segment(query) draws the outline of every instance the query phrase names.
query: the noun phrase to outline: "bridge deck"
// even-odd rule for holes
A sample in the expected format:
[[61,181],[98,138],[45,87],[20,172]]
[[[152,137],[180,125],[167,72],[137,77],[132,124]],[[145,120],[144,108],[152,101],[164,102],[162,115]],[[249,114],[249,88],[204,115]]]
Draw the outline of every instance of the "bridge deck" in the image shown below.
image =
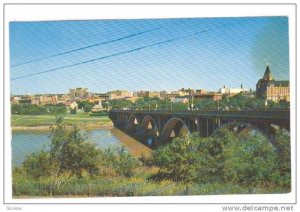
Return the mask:
[[227,117],[236,118],[263,119],[274,119],[289,120],[290,118],[290,110],[252,110],[230,111],[213,110],[191,111],[187,111],[181,110],[183,111],[169,110],[112,110],[109,112],[124,113],[138,113],[143,114],[164,115],[183,116],[187,117],[192,116],[213,117]]

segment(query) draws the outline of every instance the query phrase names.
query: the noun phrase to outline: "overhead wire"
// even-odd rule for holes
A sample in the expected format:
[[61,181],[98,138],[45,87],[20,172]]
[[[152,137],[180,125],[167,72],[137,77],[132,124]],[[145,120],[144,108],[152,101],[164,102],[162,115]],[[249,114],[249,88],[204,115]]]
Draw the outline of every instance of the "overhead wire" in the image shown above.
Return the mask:
[[164,27],[159,27],[155,28],[132,34],[122,37],[111,40],[93,44],[74,49],[59,53],[44,57],[36,59],[26,61],[18,64],[12,65],[11,64],[11,68],[14,67],[16,67],[31,63],[48,59],[64,55],[75,52],[84,50],[90,48],[98,46],[100,46],[108,44],[130,38],[137,36],[154,31],[155,31],[160,29]]
[[129,50],[116,53],[104,56],[99,57],[84,61],[76,63],[70,65],[62,66],[35,73],[30,74],[17,77],[13,78],[11,78],[11,81],[14,81],[20,79],[42,74],[56,71],[76,66],[93,62],[122,55],[142,50],[156,46],[172,42],[181,40],[186,39],[193,36],[207,32],[229,25],[227,24],[223,24],[225,25],[220,25],[213,28],[211,28],[199,31],[183,36],[179,37],[175,37],[175,38],[162,41],[148,45]]

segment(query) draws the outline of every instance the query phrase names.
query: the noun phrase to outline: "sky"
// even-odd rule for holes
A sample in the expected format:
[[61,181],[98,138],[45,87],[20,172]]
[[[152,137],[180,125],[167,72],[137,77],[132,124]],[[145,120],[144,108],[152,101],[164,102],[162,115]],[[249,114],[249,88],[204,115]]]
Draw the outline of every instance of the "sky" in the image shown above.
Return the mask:
[[111,20],[62,21],[22,22],[10,22],[9,29],[10,42],[10,76],[11,94],[28,94],[67,93],[70,88],[85,87],[92,92],[106,92],[112,90],[127,90],[131,91],[150,90],[156,91],[163,90],[169,91],[184,88],[204,89],[210,91],[216,91],[225,85],[231,88],[243,87],[255,90],[256,83],[263,75],[267,64],[269,64],[273,75],[276,80],[289,80],[289,72],[288,17],[244,17],[242,18],[203,18]]

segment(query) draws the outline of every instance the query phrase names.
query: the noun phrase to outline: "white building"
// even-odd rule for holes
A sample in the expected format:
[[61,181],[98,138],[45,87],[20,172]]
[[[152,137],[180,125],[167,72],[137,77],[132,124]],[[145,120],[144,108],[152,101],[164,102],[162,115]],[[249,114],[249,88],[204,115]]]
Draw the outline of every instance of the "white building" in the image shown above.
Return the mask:
[[242,88],[244,87],[241,84],[241,88],[228,88],[228,87],[224,85],[222,89],[221,87],[219,91],[221,94],[226,94],[230,96],[232,96],[236,95],[240,93],[246,93],[250,91],[249,89]]

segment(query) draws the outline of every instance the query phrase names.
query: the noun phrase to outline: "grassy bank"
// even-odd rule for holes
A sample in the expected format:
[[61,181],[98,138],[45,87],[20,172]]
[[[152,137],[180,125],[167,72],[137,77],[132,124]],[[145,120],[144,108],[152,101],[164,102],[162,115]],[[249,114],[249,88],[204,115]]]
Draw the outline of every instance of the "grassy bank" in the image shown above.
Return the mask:
[[[11,115],[11,126],[15,129],[26,129],[26,127],[36,127],[32,129],[46,129],[46,128],[54,123],[55,117],[54,115]],[[106,116],[91,116],[87,113],[81,112],[82,113],[72,114],[64,114],[60,116],[64,117],[64,118],[66,125],[70,126],[76,123],[79,127],[84,128],[103,127],[111,127],[112,123],[110,119]]]
[[[20,173],[14,173],[13,182],[13,197],[16,198],[48,197],[52,196],[57,197],[72,197],[105,196],[109,197],[120,196],[170,196],[193,195],[208,195],[231,194],[247,194],[249,188],[228,183],[210,183],[204,184],[196,183],[188,184],[188,190],[187,188],[187,184],[181,183],[176,183],[172,181],[166,180],[158,182],[151,180],[151,176],[157,172],[156,168],[139,167],[132,177],[127,177],[115,176],[108,172],[106,176],[103,175],[93,179],[86,177],[79,179],[75,177],[67,178],[62,178],[60,185],[51,184],[50,180],[48,179],[33,180],[26,176]],[[253,193],[286,193],[290,190],[282,188],[269,186],[271,187],[258,187],[253,190]]]

